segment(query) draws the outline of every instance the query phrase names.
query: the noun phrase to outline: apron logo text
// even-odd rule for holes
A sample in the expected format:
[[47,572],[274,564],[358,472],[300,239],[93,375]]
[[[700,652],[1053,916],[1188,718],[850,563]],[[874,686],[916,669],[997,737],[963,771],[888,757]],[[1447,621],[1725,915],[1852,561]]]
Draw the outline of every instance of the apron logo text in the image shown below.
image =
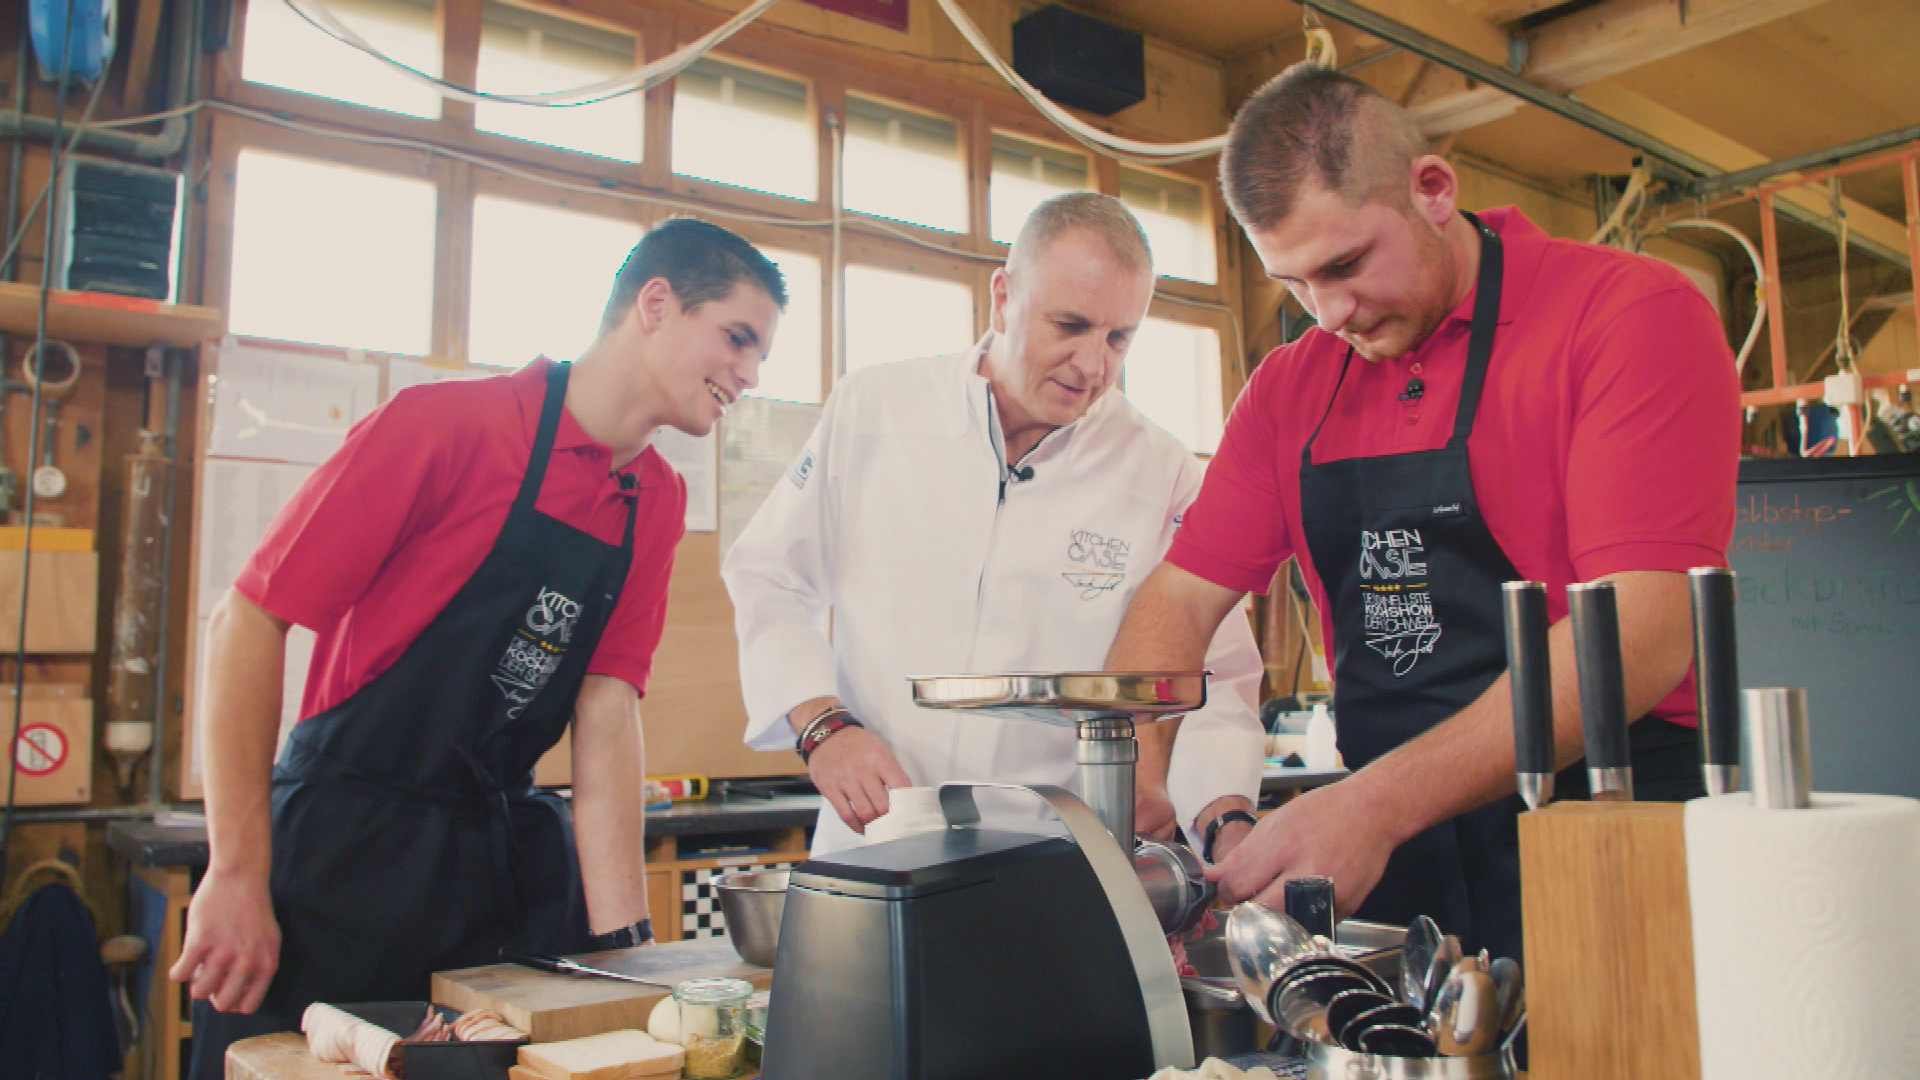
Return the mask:
[[1123,539],[1111,538],[1083,529],[1076,529],[1071,533],[1067,552],[1068,568],[1061,575],[1078,592],[1081,600],[1090,601],[1116,589],[1125,579],[1131,544]]
[[527,627],[542,638],[557,638],[562,645],[570,642],[572,628],[580,613],[580,604],[552,590],[543,588],[527,615],[526,622]]
[[1391,529],[1380,532],[1363,530],[1361,534],[1360,572],[1362,580],[1379,579],[1393,582],[1407,577],[1426,577],[1427,565],[1417,557],[1424,556],[1425,548],[1418,529]]
[[573,628],[582,611],[579,603],[551,589],[542,588],[525,617],[525,627],[515,631],[491,678],[510,704],[507,716],[517,720],[526,707],[533,702],[557,670],[567,651]]
[[1414,667],[1421,655],[1432,653],[1442,633],[1442,628],[1434,616],[1431,594],[1422,586],[1362,587],[1363,623],[1366,644],[1391,663],[1395,677],[1402,677]]

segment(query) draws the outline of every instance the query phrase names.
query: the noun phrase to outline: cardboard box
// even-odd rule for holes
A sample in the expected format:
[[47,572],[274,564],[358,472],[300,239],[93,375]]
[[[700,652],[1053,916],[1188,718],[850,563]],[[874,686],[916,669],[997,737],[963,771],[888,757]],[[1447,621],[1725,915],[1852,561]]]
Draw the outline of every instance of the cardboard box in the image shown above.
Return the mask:
[[[15,742],[12,765],[16,773],[16,805],[37,806],[89,803],[92,795],[93,705],[83,684],[30,684],[26,687],[19,740]],[[9,733],[12,729],[13,688],[9,686],[0,695],[0,722]]]
[[[99,569],[97,552],[40,550],[37,536],[32,560],[26,634],[27,652],[39,654],[85,654],[95,652],[96,642]],[[18,648],[22,567],[25,551],[0,549],[0,651],[11,652]]]

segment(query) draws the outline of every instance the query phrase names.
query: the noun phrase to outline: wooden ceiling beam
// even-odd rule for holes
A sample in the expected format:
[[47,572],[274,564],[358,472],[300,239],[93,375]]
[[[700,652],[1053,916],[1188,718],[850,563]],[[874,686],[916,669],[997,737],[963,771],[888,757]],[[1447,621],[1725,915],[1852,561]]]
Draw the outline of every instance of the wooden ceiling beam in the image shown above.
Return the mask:
[[1826,0],[1688,0],[1678,5],[1669,0],[1607,0],[1546,23],[1529,36],[1529,58],[1524,73],[1539,84],[1569,90],[1752,29],[1817,6]]

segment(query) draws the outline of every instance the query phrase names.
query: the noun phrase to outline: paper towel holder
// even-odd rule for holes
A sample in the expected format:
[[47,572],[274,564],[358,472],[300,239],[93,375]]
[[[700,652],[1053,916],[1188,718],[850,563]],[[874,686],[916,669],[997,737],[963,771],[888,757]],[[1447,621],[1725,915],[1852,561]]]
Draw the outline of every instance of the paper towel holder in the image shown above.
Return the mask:
[[1778,810],[1803,810],[1811,807],[1811,772],[1806,691],[1802,688],[1774,687],[1743,690],[1743,725],[1751,759],[1747,780],[1755,808]]

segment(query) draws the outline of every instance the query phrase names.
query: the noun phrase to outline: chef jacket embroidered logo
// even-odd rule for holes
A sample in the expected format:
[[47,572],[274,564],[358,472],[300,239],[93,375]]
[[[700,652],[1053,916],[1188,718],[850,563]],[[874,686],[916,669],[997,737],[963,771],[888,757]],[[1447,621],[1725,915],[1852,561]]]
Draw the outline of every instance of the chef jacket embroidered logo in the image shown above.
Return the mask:
[[526,707],[534,701],[557,669],[566,652],[572,629],[581,612],[581,604],[553,590],[543,588],[525,616],[524,626],[516,629],[492,677],[510,704],[508,718],[517,719]]
[[1396,678],[1412,670],[1421,655],[1432,653],[1443,631],[1434,614],[1423,540],[1418,529],[1392,529],[1378,532],[1362,530],[1360,549],[1360,588],[1363,601],[1363,628],[1366,644],[1391,663]]
[[1067,553],[1068,568],[1061,575],[1078,593],[1083,601],[1093,600],[1116,589],[1125,579],[1131,542],[1117,538],[1111,538],[1083,529],[1076,529],[1071,533]]
[[792,484],[798,489],[804,490],[814,468],[814,455],[811,449],[805,451],[789,470],[787,477]]

